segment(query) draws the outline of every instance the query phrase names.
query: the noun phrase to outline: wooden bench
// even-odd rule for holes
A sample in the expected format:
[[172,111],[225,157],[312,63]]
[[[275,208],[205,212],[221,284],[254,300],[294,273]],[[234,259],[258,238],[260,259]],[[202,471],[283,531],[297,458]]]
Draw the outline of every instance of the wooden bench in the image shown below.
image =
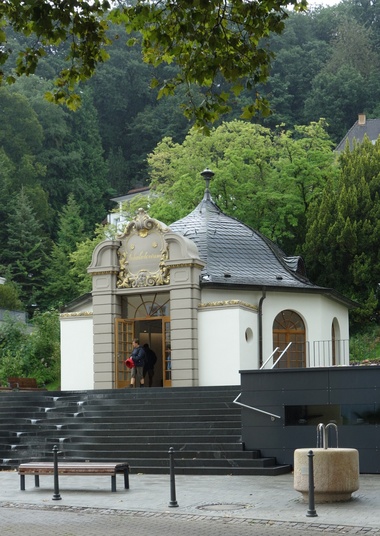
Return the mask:
[[37,387],[37,382],[35,378],[12,377],[8,377],[7,379],[9,388],[13,390],[45,390],[47,389]]
[[[124,474],[124,488],[129,489],[129,463],[97,462],[60,462],[58,465],[58,475],[75,475],[79,476],[96,475],[111,475],[111,491],[116,493],[116,475],[121,473]],[[35,479],[35,487],[39,487],[39,479],[40,475],[54,475],[54,462],[32,462],[30,463],[24,463],[19,465],[18,472],[20,476],[20,489],[25,491],[25,475],[34,475]]]

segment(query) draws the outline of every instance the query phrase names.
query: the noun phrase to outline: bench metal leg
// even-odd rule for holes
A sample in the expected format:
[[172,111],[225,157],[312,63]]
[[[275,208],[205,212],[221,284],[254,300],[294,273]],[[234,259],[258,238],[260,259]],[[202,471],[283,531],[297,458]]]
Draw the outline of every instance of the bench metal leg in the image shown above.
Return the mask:
[[35,481],[35,487],[39,487],[40,486],[39,475],[35,474],[37,475],[34,475]]
[[112,475],[111,478],[111,490],[112,492],[116,492],[116,475]]
[[22,474],[20,476],[20,490],[24,491],[25,489],[25,476],[26,475]]
[[129,489],[129,469],[125,469],[124,472],[124,489]]

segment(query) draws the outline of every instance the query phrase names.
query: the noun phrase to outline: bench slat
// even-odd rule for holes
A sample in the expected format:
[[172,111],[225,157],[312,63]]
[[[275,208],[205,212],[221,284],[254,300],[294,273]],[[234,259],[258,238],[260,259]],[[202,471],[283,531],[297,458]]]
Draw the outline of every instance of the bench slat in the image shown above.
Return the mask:
[[[129,463],[118,463],[106,462],[102,463],[92,462],[62,462],[58,464],[58,469],[78,470],[82,469],[92,471],[97,471],[102,469],[113,472],[116,470],[120,471],[127,467],[129,467]],[[21,471],[42,470],[40,471],[54,469],[54,462],[31,462],[27,463],[20,464],[18,470]]]
[[[129,464],[125,462],[123,463],[103,462],[60,462],[57,467],[59,475],[87,476],[88,475],[111,475],[111,490],[116,492],[116,474],[124,473],[124,485],[125,489],[129,489]],[[20,476],[20,486],[21,490],[25,490],[25,475],[35,475],[35,486],[39,488],[39,475],[50,475],[54,474],[54,462],[30,462],[30,463],[19,464],[18,473]]]
[[44,388],[39,388],[37,385],[37,380],[34,378],[12,377],[8,377],[7,380],[8,384],[8,388],[12,390],[27,390],[34,391],[47,390]]

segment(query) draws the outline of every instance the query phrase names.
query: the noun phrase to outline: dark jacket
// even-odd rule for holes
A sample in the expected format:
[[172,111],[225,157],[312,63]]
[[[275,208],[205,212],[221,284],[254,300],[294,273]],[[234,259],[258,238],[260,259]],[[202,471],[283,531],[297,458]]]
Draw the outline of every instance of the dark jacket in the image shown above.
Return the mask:
[[144,369],[147,370],[153,370],[155,365],[157,361],[157,357],[155,353],[150,347],[146,348],[144,345],[145,356],[145,360]]
[[144,349],[140,346],[139,346],[135,348],[134,348],[131,355],[136,367],[143,367],[145,362],[145,353]]

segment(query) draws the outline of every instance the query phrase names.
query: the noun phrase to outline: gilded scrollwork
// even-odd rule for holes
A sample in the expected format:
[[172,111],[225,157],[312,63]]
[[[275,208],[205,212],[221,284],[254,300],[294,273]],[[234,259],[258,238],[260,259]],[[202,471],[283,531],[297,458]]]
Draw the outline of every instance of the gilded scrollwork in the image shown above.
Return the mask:
[[147,214],[143,208],[139,208],[136,215],[134,219],[127,223],[122,234],[117,237],[122,238],[127,236],[134,231],[138,233],[140,237],[145,238],[150,230],[156,229],[162,232],[168,232],[169,228],[163,223],[151,217]]
[[170,271],[166,264],[168,257],[168,248],[163,236],[164,233],[169,231],[169,228],[159,221],[149,217],[143,209],[139,209],[135,219],[128,223],[121,238],[122,244],[118,252],[119,260],[119,271],[117,283],[118,288],[150,287],[160,285],[165,285],[170,283]]
[[85,317],[89,317],[93,316],[93,312],[91,311],[80,311],[82,312],[78,312],[62,313],[60,314],[60,318],[66,318]]
[[220,307],[233,307],[240,306],[257,311],[258,309],[257,305],[251,304],[238,300],[227,300],[223,301],[219,301],[203,303],[199,304],[199,308],[202,309]]

